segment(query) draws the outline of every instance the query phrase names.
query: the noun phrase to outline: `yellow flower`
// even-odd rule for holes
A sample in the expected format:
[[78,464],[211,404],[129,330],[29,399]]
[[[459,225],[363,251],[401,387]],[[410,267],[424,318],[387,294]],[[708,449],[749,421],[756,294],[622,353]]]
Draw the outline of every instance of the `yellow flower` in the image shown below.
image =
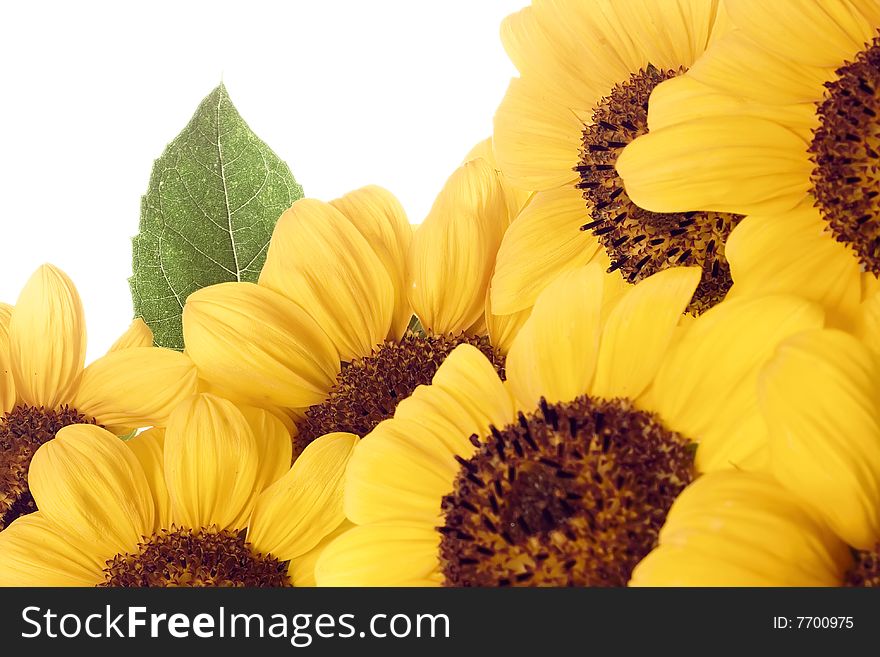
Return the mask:
[[[530,314],[530,307],[508,314],[499,314],[492,311],[491,304],[491,294],[488,284],[485,291],[484,324],[477,323],[471,330],[488,335],[491,344],[504,354],[508,352],[514,338]],[[507,223],[502,222],[504,232],[529,203],[533,193],[515,187],[499,169],[492,138],[488,138],[474,146],[464,159],[465,164],[473,160],[483,160],[496,174],[506,200],[507,210]],[[497,250],[491,257],[493,267],[489,280],[491,281],[497,257]],[[430,255],[441,258],[442,253],[435,247]]]
[[78,423],[99,424],[120,434],[127,433],[131,427],[163,426],[177,402],[196,391],[197,378],[195,367],[183,354],[152,347],[152,333],[142,321],[136,320],[105,356],[84,367],[86,340],[84,315],[79,295],[71,280],[53,265],[44,265],[37,270],[26,284],[14,306],[0,305],[0,519],[0,531],[18,517],[37,509],[28,486],[28,466],[35,451],[65,426]]
[[[345,512],[356,526],[331,543],[316,563],[318,585],[375,585],[626,584],[633,566],[651,550],[670,504],[693,476],[692,440],[697,443],[695,471],[767,468],[775,445],[768,432],[768,424],[780,431],[779,441],[791,441],[804,415],[837,406],[851,411],[876,392],[876,384],[843,366],[830,377],[823,368],[811,373],[785,350],[821,352],[841,334],[824,329],[820,307],[801,298],[780,296],[722,302],[694,320],[682,322],[682,314],[699,282],[700,268],[672,268],[652,275],[611,300],[603,299],[603,273],[595,263],[561,276],[544,290],[509,352],[504,383],[484,356],[470,346],[460,346],[441,365],[430,386],[421,387],[359,443],[346,474]],[[880,429],[859,417],[864,443],[836,472],[860,472],[865,487],[846,486],[834,501],[872,500],[880,509]],[[790,398],[790,407],[768,398],[766,410],[759,402],[762,389],[788,383],[791,376],[801,377],[796,389],[816,388],[805,399],[810,406],[825,395],[815,411]],[[876,519],[862,509],[833,511],[827,504],[821,513],[838,517],[840,529],[861,523],[876,532]],[[825,420],[800,438],[833,441],[851,426],[824,435]],[[808,496],[823,494],[818,488],[796,492]]]
[[853,559],[848,547],[810,510],[802,505],[800,500],[765,474],[728,471],[705,475],[686,489],[673,504],[659,535],[659,544],[633,571],[630,586],[840,586]]
[[[364,436],[419,384],[428,383],[442,360],[460,342],[476,345],[502,367],[502,356],[496,345],[509,342],[527,314],[499,318],[486,311],[488,287],[501,237],[509,222],[509,193],[489,159],[489,146],[482,144],[483,156],[470,158],[451,175],[424,222],[413,232],[399,203],[389,192],[377,187],[362,188],[328,204],[310,198],[297,201],[278,221],[258,284],[230,283],[198,290],[189,297],[182,317],[187,351],[207,383],[260,406],[274,405],[297,417],[296,454],[321,434],[342,430]],[[427,334],[407,332],[407,325],[414,312]],[[497,337],[493,346],[486,333]]]
[[880,372],[877,357],[852,336],[837,330],[804,332],[781,345],[762,373],[759,383],[759,402],[766,418],[770,435],[770,469],[780,483],[816,508],[826,523],[851,546],[864,550],[873,549],[880,539]]
[[521,76],[513,79],[495,117],[494,144],[500,169],[514,185],[537,192],[503,237],[490,292],[493,313],[508,314],[531,307],[540,291],[559,274],[597,260],[612,271],[617,284],[633,283],[671,266],[696,265],[704,272],[688,310],[698,315],[722,299],[730,287],[730,274],[722,245],[740,216],[713,212],[651,213],[633,205],[613,167],[622,148],[647,129],[647,100],[652,89],[663,80],[681,75],[726,28],[727,22],[722,3],[712,0],[569,0],[536,2],[505,20],[502,27],[502,42]]
[[328,435],[312,444],[290,468],[290,438],[282,423],[261,409],[236,407],[230,401],[203,393],[181,403],[172,413],[166,430],[153,429],[125,442],[96,426],[80,425],[63,428],[55,439],[39,449],[33,459],[30,476],[39,511],[14,522],[0,537],[0,584],[18,586],[283,586],[313,584],[313,573],[296,562],[314,563],[314,553],[343,523],[341,477],[358,437],[347,434]]
[[511,183],[498,166],[493,139],[490,137],[476,144],[464,158],[463,163],[480,158],[484,160],[497,172],[507,203],[509,223],[514,220],[529,201],[533,194],[532,192],[519,188]]
[[822,302],[835,326],[848,329],[859,323],[859,303],[876,290],[880,263],[880,210],[876,198],[876,131],[880,114],[878,60],[880,53],[880,4],[872,0],[825,0],[821,2],[734,0],[725,3],[734,29],[719,41],[683,76],[660,85],[650,98],[649,133],[626,148],[618,160],[618,170],[633,201],[652,211],[710,210],[748,215],[731,234],[725,247],[734,282],[732,295],[791,292]]

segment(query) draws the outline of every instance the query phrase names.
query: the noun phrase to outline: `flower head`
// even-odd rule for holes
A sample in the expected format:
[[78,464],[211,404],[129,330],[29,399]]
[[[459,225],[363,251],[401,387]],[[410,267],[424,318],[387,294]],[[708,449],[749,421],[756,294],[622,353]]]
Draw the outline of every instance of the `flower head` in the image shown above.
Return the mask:
[[766,474],[726,471],[704,475],[684,491],[672,506],[659,536],[659,545],[634,569],[630,586],[839,586],[853,559],[844,542],[831,531],[809,507]]
[[[424,222],[413,232],[398,201],[388,192],[375,186],[358,190],[328,204],[310,198],[297,201],[278,221],[258,284],[229,283],[198,290],[188,298],[183,317],[186,348],[203,378],[244,401],[279,407],[296,417],[295,455],[321,434],[343,431],[363,435],[394,412],[394,407],[420,384],[428,383],[443,359],[460,343],[473,344],[501,367],[500,346],[507,345],[527,314],[504,317],[487,312],[488,289],[496,253],[516,198],[488,159],[491,150],[485,144],[451,175]],[[422,331],[406,331],[413,313],[419,320]]]
[[341,478],[357,437],[345,434],[328,435],[311,445],[292,468],[290,436],[281,422],[262,409],[237,407],[227,400],[202,393],[180,404],[172,413],[166,430],[153,429],[125,443],[101,428],[82,424],[61,429],[56,439],[40,447],[33,459],[30,476],[39,511],[14,522],[0,537],[0,583],[7,585],[96,586],[276,586],[313,583],[311,569],[296,562],[313,563],[315,556],[311,554],[343,524]]
[[742,216],[723,212],[693,212],[691,207],[671,212],[649,212],[633,203],[614,167],[623,147],[648,130],[648,96],[661,81],[682,75],[726,29],[726,15],[720,2],[701,0],[589,0],[568,0],[560,2],[537,2],[504,20],[501,39],[520,75],[512,80],[495,117],[494,142],[500,169],[514,185],[537,192],[503,237],[492,282],[492,312],[511,313],[531,307],[542,289],[559,274],[596,261],[609,270],[619,286],[634,283],[673,266],[696,266],[702,270],[700,282],[687,308],[697,315],[723,299],[732,283],[723,243]]
[[[774,455],[774,441],[789,441],[788,435],[772,436],[767,427],[795,426],[810,400],[794,401],[794,409],[763,409],[759,403],[762,387],[780,381],[776,358],[792,368],[786,346],[808,345],[812,353],[838,334],[823,328],[823,316],[817,305],[791,296],[725,302],[686,323],[681,316],[701,278],[698,268],[674,268],[651,276],[619,296],[606,296],[602,271],[593,264],[560,277],[544,290],[513,344],[506,363],[507,381],[502,382],[484,356],[466,344],[457,348],[440,367],[433,380],[398,405],[393,418],[380,423],[359,445],[346,472],[345,512],[356,526],[331,543],[318,561],[315,573],[320,584],[573,585],[625,585],[635,564],[651,550],[673,501],[698,473],[717,470],[766,468]],[[798,368],[799,374],[829,398],[858,405],[877,390],[853,371],[828,380]],[[842,492],[849,500],[873,498],[880,467],[871,459],[865,486]],[[834,528],[846,525],[877,536],[870,516],[851,513]],[[815,498],[819,491],[802,489],[787,494]],[[815,516],[829,518],[830,507],[818,505]],[[879,429],[873,428],[865,441],[878,443]],[[826,443],[839,434],[825,435],[816,431]],[[852,462],[839,472],[856,472]]]
[[63,426],[82,423],[99,424],[123,435],[133,427],[164,426],[176,403],[196,391],[197,379],[195,367],[186,356],[170,350],[152,347],[152,334],[142,321],[136,320],[105,356],[84,367],[86,340],[84,313],[77,290],[65,273],[51,265],[44,265],[35,272],[23,289],[15,306],[0,306],[0,425],[0,531],[21,515],[33,512],[38,506],[30,492],[27,473],[31,459],[38,448],[52,439]]
[[878,69],[880,10],[871,0],[831,0],[823,2],[732,0],[726,3],[732,29],[708,49],[686,74],[660,84],[651,96],[648,115],[649,132],[624,149],[616,165],[631,198],[640,206],[654,212],[709,211],[747,215],[730,233],[725,246],[733,282],[732,295],[796,293],[824,304],[832,324],[851,331],[859,325],[860,303],[872,295],[880,268],[880,209],[876,202],[876,130],[880,105]]

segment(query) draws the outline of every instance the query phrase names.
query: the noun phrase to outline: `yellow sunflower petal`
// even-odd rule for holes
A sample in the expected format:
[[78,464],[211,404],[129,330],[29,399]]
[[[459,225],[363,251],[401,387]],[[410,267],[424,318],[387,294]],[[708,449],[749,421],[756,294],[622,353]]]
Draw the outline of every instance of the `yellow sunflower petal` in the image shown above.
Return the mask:
[[300,409],[289,409],[266,403],[259,404],[251,397],[235,393],[224,387],[200,378],[198,384],[198,393],[209,393],[231,401],[241,409],[245,407],[258,407],[268,412],[282,423],[290,435],[296,435],[296,423],[302,421],[305,415],[298,415]]
[[564,107],[581,110],[592,107],[600,97],[607,95],[613,85],[621,82],[650,63],[665,69],[675,69],[692,64],[713,40],[722,35],[730,25],[721,2],[700,0],[669,0],[662,2],[642,2],[638,0],[595,0],[585,3],[574,0],[564,0],[557,2],[538,3],[508,18],[502,27],[502,42],[524,78],[540,82],[550,96]]
[[535,5],[521,10],[505,18],[501,27],[501,40],[508,55],[520,73],[522,77],[541,84],[554,102],[562,106],[584,109],[609,90],[615,73],[626,75],[622,66],[617,70],[595,69],[583,65],[589,58],[582,32],[579,38],[573,38],[573,30],[548,12],[541,9],[548,5]]
[[728,471],[704,475],[684,491],[674,503],[659,536],[659,545],[635,568],[630,582],[630,586],[838,586],[851,560],[849,550],[812,511],[802,505],[798,499],[767,475]]
[[408,256],[409,299],[424,328],[437,333],[456,333],[466,329],[480,319],[499,244],[508,223],[507,205],[498,174],[484,159],[476,159],[463,164],[449,178],[434,203],[426,219],[416,230]]
[[651,63],[667,70],[691,65],[728,23],[719,3],[699,0],[675,0],[649,3],[618,0],[595,0],[589,3],[567,1],[538,3],[507,18],[502,27],[502,42],[521,73],[521,78],[513,80],[495,118],[495,144],[501,168],[520,187],[541,191],[565,185],[573,180],[572,169],[577,162],[582,132],[595,104],[617,84]]
[[402,206],[396,197],[390,192],[378,186],[367,186],[348,193],[330,203],[353,223],[370,244],[384,265],[394,287],[394,311],[388,339],[398,340],[405,332],[412,314],[412,310],[407,297],[406,258],[413,232]]
[[307,408],[295,409],[284,409],[274,406],[261,407],[268,411],[283,424],[288,433],[291,438],[295,438],[298,433],[297,427],[297,423],[304,419]]
[[204,288],[190,295],[183,311],[183,331],[188,354],[195,363],[202,377],[247,399],[290,408],[307,407],[321,401],[330,389],[340,367],[339,355],[333,344],[317,323],[301,307],[269,289],[249,283],[226,283]]
[[9,347],[9,327],[12,311],[12,306],[0,302],[0,415],[12,409],[16,401],[15,385],[11,367]]
[[328,534],[313,548],[304,554],[291,561],[288,570],[288,575],[294,587],[316,587],[315,572],[315,565],[326,547],[339,536],[355,526],[354,524],[347,520],[343,520],[338,527]]
[[229,401],[204,393],[182,402],[170,416],[166,430],[164,467],[166,483],[172,504],[172,515],[177,525],[197,529],[214,525],[221,529],[242,529],[245,527],[233,524],[240,518],[246,518],[253,507],[255,486],[259,463],[259,453],[252,431],[244,415]]
[[[828,67],[805,64],[763,49],[743,31],[735,31],[726,35],[690,68],[686,76],[679,76],[676,80],[690,79],[729,95],[731,100],[742,99],[778,107],[789,104],[805,103],[811,105],[823,95],[823,83],[833,75]],[[656,125],[649,120],[649,128],[654,129]],[[760,111],[758,107],[751,108]]]
[[770,448],[772,472],[782,484],[818,509],[829,526],[851,545],[860,549],[872,549],[880,540],[880,393],[880,366],[869,350],[856,339],[842,332],[827,330],[796,335],[784,342],[762,372],[761,405],[766,414],[771,437]]
[[871,2],[855,3],[845,0],[824,0],[820,2],[803,2],[799,0],[775,0],[771,3],[758,0],[725,0],[732,22],[761,47],[793,61],[818,66],[836,67],[851,57],[877,34],[876,9],[873,21],[857,8],[857,4],[867,7]]
[[869,25],[876,25],[880,24],[880,2],[877,0],[868,0],[864,2],[859,2],[852,5],[852,8],[859,12],[867,21]]
[[319,586],[439,586],[442,582],[442,576],[439,570],[439,549],[440,535],[432,526],[413,524],[380,523],[372,525],[358,526],[344,533],[328,545],[318,559],[315,568],[315,578]]
[[[604,325],[611,313],[618,303],[631,288],[633,285],[626,281],[619,270],[615,272],[607,273],[603,276],[602,307],[601,311],[602,323]],[[599,249],[592,263],[598,264],[602,271],[607,272],[611,264],[611,261],[604,249]]]
[[647,278],[631,288],[612,310],[603,329],[591,394],[607,398],[624,397],[637,398],[651,382],[659,367],[681,318],[700,280],[702,271],[696,267],[680,267],[661,271]]
[[465,344],[457,347],[437,370],[431,385],[418,388],[411,396],[398,404],[394,418],[408,421],[419,422],[445,431],[454,428],[457,435],[448,437],[451,445],[457,446],[468,439],[471,434],[486,435],[490,426],[503,426],[514,420],[513,402],[490,361],[477,349]]
[[239,410],[243,413],[250,426],[255,439],[259,456],[259,467],[255,485],[255,493],[259,494],[270,485],[282,477],[290,469],[292,458],[292,448],[291,433],[279,417],[265,409],[249,406],[239,406]]
[[512,80],[494,118],[494,137],[495,153],[502,172],[515,186],[534,191],[543,191],[559,187],[575,180],[576,175],[573,169],[578,160],[578,150],[582,139],[583,125],[579,117],[562,103],[547,103],[541,88],[522,79],[517,78]]
[[468,153],[462,163],[475,159],[482,158],[494,169],[498,172],[507,202],[510,223],[514,220],[531,196],[532,192],[524,190],[513,185],[508,181],[500,170],[495,155],[493,142],[492,138],[488,138],[475,145]]
[[440,499],[451,491],[459,467],[454,457],[463,451],[466,458],[474,451],[466,452],[468,445],[462,445],[460,450],[450,449],[430,428],[414,422],[401,420],[388,420],[380,424],[362,440],[351,461],[346,477],[344,496],[345,515],[354,522],[362,524],[379,520],[400,518],[411,519],[423,519],[429,523],[437,523],[440,518]]
[[505,233],[498,251],[491,287],[492,311],[497,314],[509,314],[532,306],[542,290],[560,274],[577,269],[591,262],[600,249],[600,244],[593,234],[579,229],[588,221],[589,215],[580,192],[572,184],[558,189],[536,194]]
[[546,288],[538,298],[530,316],[512,344],[506,363],[506,370],[511,389],[522,406],[536,406],[542,396],[549,402],[569,401],[588,392],[597,362],[603,282],[603,273],[598,265],[594,264],[561,275]]
[[300,455],[287,474],[264,491],[256,501],[248,533],[248,540],[258,552],[271,553],[282,560],[296,559],[316,546],[344,520],[343,505],[343,478],[346,467],[360,439],[354,434],[338,432],[324,435],[311,443]]
[[850,328],[858,315],[860,270],[858,261],[846,246],[834,240],[826,230],[827,226],[811,203],[804,203],[793,211],[780,215],[746,217],[733,231],[726,242],[725,255],[729,263],[734,284],[729,296],[755,297],[775,293],[794,294],[818,302],[826,308],[829,325]]
[[301,199],[282,214],[275,228],[259,280],[260,285],[280,293],[303,308],[325,331],[338,349],[341,360],[347,361],[370,354],[373,347],[383,341],[390,331],[395,312],[395,285],[380,257],[368,241],[348,218],[331,205],[312,199]]
[[807,195],[812,167],[807,152],[807,143],[792,131],[776,122],[749,116],[725,116],[697,119],[651,132],[638,138],[625,148],[615,164],[625,183],[627,193],[637,205],[656,212],[710,210],[748,214],[769,214],[788,211],[797,206]]
[[[731,116],[745,116],[768,121],[783,126],[807,142],[811,140],[812,131],[819,122],[813,103],[790,103],[778,104],[761,102],[750,96],[728,93],[707,82],[702,81],[689,75],[683,75],[666,81],[657,86],[651,95],[648,113],[648,132],[656,132],[692,121],[698,121],[711,117],[722,120]],[[743,70],[740,74],[743,79],[762,75],[766,67],[772,67],[774,62],[755,62],[754,68]],[[781,100],[802,92],[792,91],[789,95],[778,94]],[[821,75],[810,77],[811,82],[816,76],[826,80],[824,69]],[[821,80],[818,87],[821,93]]]
[[59,586],[94,586],[103,581],[103,562],[99,557],[91,553],[88,545],[77,541],[48,522],[41,512],[36,512],[19,518],[0,534],[0,586],[52,587]]
[[11,366],[18,396],[27,404],[52,408],[71,401],[83,369],[86,346],[85,322],[81,301],[73,282],[59,269],[51,265],[42,265],[31,277],[23,289],[13,310],[9,328]]
[[592,15],[605,40],[593,40],[593,47],[602,54],[600,47],[610,41],[618,51],[632,53],[631,65],[642,67],[649,62],[661,69],[674,70],[682,66],[689,66],[702,55],[713,35],[718,31],[717,16],[721,2],[700,0],[668,0],[648,2],[629,0],[603,0],[598,10],[582,5],[581,12]]
[[863,300],[867,300],[880,292],[880,278],[870,274],[864,274],[860,279],[861,296]]
[[880,355],[880,291],[876,291],[871,294],[860,304],[855,325],[853,331],[856,336],[877,355]]
[[511,314],[503,315],[492,314],[490,306],[490,295],[487,294],[485,313],[484,317],[486,326],[486,331],[490,339],[491,344],[505,354],[509,351],[514,340],[530,315],[532,309],[529,307]]
[[468,458],[476,450],[469,439],[471,435],[486,436],[490,425],[504,426],[514,420],[514,410],[510,397],[491,364],[480,351],[469,345],[461,345],[455,349],[439,368],[431,386],[421,386],[397,407],[394,418],[381,423],[361,441],[348,466],[344,495],[346,517],[360,524],[386,519],[413,518],[436,524],[440,514],[440,498],[451,491],[459,466],[456,457]]
[[497,163],[495,159],[493,146],[491,137],[490,137],[479,142],[473,146],[462,160],[462,164],[474,159],[482,158],[486,160],[493,168],[497,168]]
[[108,353],[89,365],[85,370],[73,404],[79,411],[95,418],[100,424],[131,426],[163,426],[167,423],[169,415],[179,402],[196,392],[198,381],[196,368],[190,359],[183,354],[168,349],[149,347],[132,347]]
[[165,430],[160,428],[151,428],[141,433],[124,443],[136,456],[147,478],[152,494],[156,511],[153,530],[157,531],[164,528],[170,528],[172,520],[171,511],[171,503],[165,480],[164,467],[164,452]]
[[148,347],[153,346],[153,333],[147,324],[141,318],[137,318],[132,321],[129,327],[114,343],[110,348],[108,352],[112,352],[135,347]]
[[648,409],[658,412],[668,426],[699,443],[696,458],[697,469],[703,472],[739,465],[766,445],[766,428],[757,405],[757,379],[760,368],[769,360],[778,344],[795,333],[823,326],[823,312],[815,304],[796,297],[769,296],[756,299],[730,299],[712,308],[692,323],[667,354],[649,391],[640,403]]
[[468,335],[488,335],[488,327],[485,316],[483,313],[476,321],[463,331]]
[[134,550],[141,538],[151,534],[155,520],[154,501],[148,480],[136,456],[125,444],[112,434],[94,425],[79,424],[62,428],[54,439],[41,446],[34,455],[29,472],[29,485],[37,506],[47,521],[61,533],[89,545],[89,554],[102,562],[117,554]]

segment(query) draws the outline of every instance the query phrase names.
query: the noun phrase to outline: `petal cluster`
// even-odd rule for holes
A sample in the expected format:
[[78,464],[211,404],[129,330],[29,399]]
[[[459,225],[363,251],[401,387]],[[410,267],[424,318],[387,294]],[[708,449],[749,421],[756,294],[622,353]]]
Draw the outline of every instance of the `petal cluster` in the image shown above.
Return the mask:
[[875,0],[536,0],[502,22],[501,41],[517,70],[497,108],[491,137],[475,145],[446,180],[427,215],[415,228],[392,192],[372,184],[329,201],[303,197],[278,217],[258,282],[229,282],[194,290],[183,307],[184,353],[155,347],[149,327],[136,319],[105,355],[86,365],[86,318],[72,279],[54,265],[43,265],[29,278],[14,305],[0,303],[0,584],[22,586],[858,586],[880,583],[880,6]]

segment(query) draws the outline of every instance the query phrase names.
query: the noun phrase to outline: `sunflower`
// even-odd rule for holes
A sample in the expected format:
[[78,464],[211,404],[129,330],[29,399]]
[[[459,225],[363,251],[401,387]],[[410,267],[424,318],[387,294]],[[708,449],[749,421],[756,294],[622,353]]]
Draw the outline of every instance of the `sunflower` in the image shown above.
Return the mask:
[[658,546],[635,567],[629,585],[634,586],[838,586],[846,582],[856,582],[858,575],[850,550],[809,507],[767,474],[726,471],[705,475],[685,489],[673,504],[659,535]]
[[677,499],[659,536],[659,546],[634,570],[633,585],[880,585],[880,392],[880,369],[876,356],[862,342],[839,330],[807,331],[783,341],[762,370],[758,382],[758,402],[768,423],[770,464],[764,473],[716,472],[704,475]]
[[[499,168],[492,137],[480,142],[471,149],[462,164],[481,159],[495,172],[506,201],[508,222],[503,227],[504,232],[532,200],[533,193],[516,187],[507,178]],[[485,297],[484,323],[471,328],[487,335],[492,345],[504,354],[508,352],[513,340],[530,313],[530,307],[508,314],[498,314],[492,311],[490,289],[487,285]],[[497,250],[492,256],[493,268],[489,278],[491,282],[497,257]]]
[[[499,346],[513,335],[527,314],[499,318],[486,311],[488,288],[500,239],[509,222],[509,205],[517,202],[489,160],[489,144],[477,147],[483,155],[469,159],[450,176],[426,219],[414,233],[399,203],[389,192],[375,186],[357,190],[328,204],[311,198],[298,201],[278,219],[258,284],[230,283],[200,289],[188,298],[182,317],[187,352],[205,380],[252,404],[277,406],[296,417],[295,455],[322,434],[341,431],[364,435],[383,419],[391,416],[398,401],[408,396],[419,384],[428,383],[443,359],[461,342],[480,348],[500,371],[503,359]],[[419,333],[406,330],[414,312],[424,330]]]
[[0,537],[0,584],[19,586],[284,586],[313,584],[311,566],[324,541],[345,527],[340,489],[343,471],[358,437],[346,434],[328,435],[310,445],[293,467],[289,467],[291,450],[289,435],[281,422],[262,409],[238,407],[228,400],[202,393],[182,402],[172,413],[166,430],[152,429],[125,443],[98,426],[80,425],[62,428],[56,439],[38,449],[31,464],[30,479],[39,511],[15,521]]
[[536,0],[532,5],[504,20],[501,39],[520,76],[512,80],[494,120],[494,144],[500,169],[514,185],[537,192],[503,237],[492,282],[491,303],[493,312],[507,314],[531,307],[540,292],[556,275],[598,260],[607,267],[619,284],[634,283],[671,266],[699,266],[704,273],[688,308],[694,315],[707,310],[723,298],[732,284],[723,245],[741,215],[713,212],[650,213],[632,204],[614,167],[622,148],[647,130],[648,95],[661,81],[681,75],[725,29],[727,21],[720,2],[711,0]]
[[43,265],[30,277],[14,306],[0,306],[0,478],[0,530],[4,530],[18,517],[33,512],[37,507],[29,489],[28,468],[35,451],[53,438],[62,427],[82,423],[102,425],[122,435],[132,427],[163,426],[176,402],[195,392],[197,377],[195,368],[186,356],[169,350],[152,347],[152,336],[148,327],[137,319],[106,355],[84,368],[86,341],[84,314],[79,295],[71,280],[53,265]]
[[[765,408],[759,405],[759,380],[781,350],[805,344],[815,351],[841,336],[824,328],[820,307],[801,298],[778,296],[724,302],[686,323],[681,317],[702,277],[700,268],[673,268],[659,272],[629,288],[621,298],[604,301],[602,268],[594,264],[560,276],[540,294],[531,315],[516,338],[506,361],[507,381],[502,382],[485,356],[468,345],[459,346],[441,365],[430,386],[424,386],[398,405],[393,419],[382,422],[359,444],[346,472],[345,512],[356,526],[331,543],[316,563],[318,585],[399,584],[440,585],[625,585],[635,564],[651,550],[670,505],[697,473],[719,468],[765,469],[775,450],[790,458],[802,447],[787,432],[801,429],[805,404],[781,402]],[[800,378],[796,390],[816,390],[806,398],[811,404],[821,395],[824,408],[856,409],[862,401],[860,371],[841,370],[842,379],[804,370],[803,361],[784,355],[785,368],[773,374],[772,382]],[[848,482],[832,501],[880,500],[875,484],[880,480],[880,429],[863,422],[864,444],[845,464],[827,463],[832,475],[859,473],[865,485]],[[839,510],[830,499],[822,511],[861,542],[877,531],[877,516],[855,502]],[[813,489],[797,492],[814,498],[828,488],[825,479]],[[808,443],[824,424],[800,436]],[[825,445],[842,435],[832,431]],[[780,432],[772,440],[767,427]]]
[[830,0],[821,2],[732,0],[726,3],[733,29],[683,76],[660,85],[650,99],[649,134],[634,141],[619,158],[618,170],[633,201],[649,210],[665,212],[707,210],[749,215],[729,234],[726,251],[735,284],[732,294],[795,292],[823,303],[835,325],[848,329],[859,322],[859,303],[876,291],[880,264],[880,212],[876,187],[877,129],[880,113],[880,4],[872,0]]

